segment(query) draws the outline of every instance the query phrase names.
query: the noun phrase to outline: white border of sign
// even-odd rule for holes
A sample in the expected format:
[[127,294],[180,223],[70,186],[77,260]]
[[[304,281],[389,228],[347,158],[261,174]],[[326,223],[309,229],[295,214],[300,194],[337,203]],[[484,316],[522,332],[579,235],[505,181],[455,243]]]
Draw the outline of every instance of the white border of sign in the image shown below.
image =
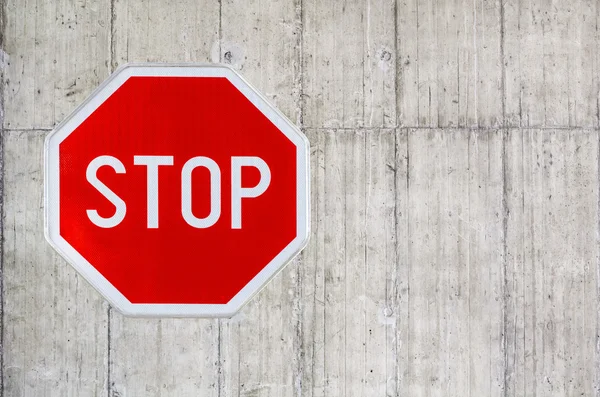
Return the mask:
[[[310,198],[309,142],[302,132],[264,97],[234,70],[226,65],[204,64],[128,64],[122,66],[116,71],[91,94],[89,98],[72,113],[47,136],[44,149],[45,163],[45,236],[50,245],[58,252],[91,284],[116,308],[124,314],[134,316],[187,317],[230,317],[234,315],[304,248],[308,241],[310,230]],[[297,149],[297,237],[286,247],[236,295],[227,304],[133,304],[121,293],[60,235],[59,170],[59,144],[89,116],[131,76],[193,77],[225,77],[281,130]]]

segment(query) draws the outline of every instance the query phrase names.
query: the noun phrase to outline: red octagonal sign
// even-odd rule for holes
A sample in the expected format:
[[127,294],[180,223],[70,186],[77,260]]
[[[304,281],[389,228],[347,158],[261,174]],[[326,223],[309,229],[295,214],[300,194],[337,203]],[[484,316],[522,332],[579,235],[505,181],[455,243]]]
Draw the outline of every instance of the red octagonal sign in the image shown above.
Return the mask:
[[231,316],[305,246],[309,234],[308,165],[309,145],[303,134],[232,69],[222,66],[201,66],[129,65],[118,70],[81,106],[47,137],[45,151],[46,235],[49,243],[116,307],[126,314],[164,316]]

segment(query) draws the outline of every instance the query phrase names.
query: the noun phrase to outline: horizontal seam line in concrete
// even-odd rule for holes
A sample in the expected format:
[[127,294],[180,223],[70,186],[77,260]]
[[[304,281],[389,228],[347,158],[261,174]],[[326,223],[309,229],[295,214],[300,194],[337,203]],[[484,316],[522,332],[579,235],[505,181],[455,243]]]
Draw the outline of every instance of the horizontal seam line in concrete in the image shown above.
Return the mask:
[[[437,131],[441,130],[458,131],[484,131],[519,130],[535,130],[558,131],[562,130],[567,131],[600,131],[600,127],[513,127],[432,127],[416,127],[398,126],[396,127],[302,127],[301,130],[324,131],[370,131],[393,130],[412,130]],[[20,132],[43,133],[53,131],[55,128],[46,127],[42,128],[6,128],[2,129],[3,133]]]
[[556,131],[600,131],[600,128],[596,127],[409,127],[403,126],[401,127],[319,127],[303,127],[302,130],[307,131],[309,130],[314,131],[365,131],[400,130],[410,130],[437,131],[441,130],[456,131],[480,131],[484,132],[489,131],[501,131],[506,130],[513,131],[517,130]]
[[53,128],[5,128],[2,130],[4,133],[17,132],[27,132],[36,133],[49,132],[53,130]]

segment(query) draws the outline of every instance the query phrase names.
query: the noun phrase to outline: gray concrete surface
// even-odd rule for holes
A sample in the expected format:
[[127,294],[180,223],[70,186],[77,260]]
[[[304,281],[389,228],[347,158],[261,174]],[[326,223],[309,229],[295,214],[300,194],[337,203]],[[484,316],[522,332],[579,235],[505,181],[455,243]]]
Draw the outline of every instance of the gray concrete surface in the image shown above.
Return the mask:
[[[600,396],[599,127],[599,3],[594,0],[453,0],[335,0],[175,0],[3,0],[1,9],[2,139],[2,396],[278,396]],[[313,233],[308,248],[232,320],[123,318],[45,243],[43,235],[42,147],[45,135],[120,64],[135,61],[230,63],[305,131],[311,142]]]

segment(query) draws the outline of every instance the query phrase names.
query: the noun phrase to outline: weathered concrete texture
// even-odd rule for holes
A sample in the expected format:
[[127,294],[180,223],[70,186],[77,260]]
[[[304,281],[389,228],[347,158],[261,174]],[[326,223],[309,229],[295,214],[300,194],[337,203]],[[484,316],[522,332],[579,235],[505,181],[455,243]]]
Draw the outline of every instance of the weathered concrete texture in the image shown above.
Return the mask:
[[44,0],[5,0],[6,17],[3,63],[5,69],[4,106],[4,116],[3,127],[9,129],[38,129],[51,128],[65,117],[89,95],[91,91],[110,74],[110,0],[90,2],[63,0],[58,1]]
[[504,98],[506,122],[508,126],[568,126],[597,127],[599,122],[599,111],[598,92],[599,88],[598,69],[598,21],[599,3],[594,0],[555,1],[508,0],[504,1],[504,19],[503,62],[505,66]]
[[108,345],[107,316],[108,304],[72,267],[67,265],[50,246],[44,243],[43,220],[43,185],[42,150],[45,133],[38,131],[10,132],[3,133],[4,183],[8,187],[4,196],[3,233],[3,366],[3,396],[90,396],[107,394],[107,349]]
[[319,128],[326,127],[392,127],[396,125],[395,42],[394,1],[387,0],[374,2],[368,1],[329,1],[310,0],[302,2],[303,26],[303,90],[306,116],[303,123],[307,127]]
[[218,1],[203,1],[187,0],[172,2],[158,2],[151,0],[132,1],[126,0],[113,0],[112,6],[111,41],[111,54],[113,71],[118,65],[130,62],[218,62],[218,57],[211,57],[211,49],[218,45],[219,31],[220,6]]
[[[598,33],[598,3],[592,0],[565,2],[533,0],[438,1],[420,0],[351,1],[131,0],[78,1],[6,0],[3,39],[4,112],[3,125],[2,375],[4,396],[403,396],[600,396],[599,280]],[[311,142],[313,236],[308,247],[232,320],[132,319],[115,312],[43,240],[42,149],[44,134],[80,103],[112,70],[126,62],[158,62],[221,62],[231,64],[306,132]]]
[[405,320],[400,317],[399,307],[398,272],[402,270],[397,265],[395,194],[396,196],[396,136],[394,130],[361,131],[309,130],[308,134],[311,141],[313,175],[312,196],[313,237],[303,256],[301,267],[302,284],[301,317],[300,331],[302,335],[301,395],[313,396],[332,395],[364,396],[369,395],[396,395],[398,388],[396,356],[399,345],[398,332]]
[[408,130],[408,204],[407,227],[409,231],[407,248],[408,302],[407,361],[400,362],[406,373],[405,387],[411,395],[461,395],[468,389],[472,395],[503,396],[503,289],[502,132],[492,130],[483,132],[463,130]]
[[598,133],[591,130],[566,131],[562,130],[510,130],[506,136],[505,194],[506,206],[505,319],[507,369],[505,382],[509,395],[583,395],[587,396],[598,395],[599,360],[598,341],[598,185]]
[[146,319],[136,319],[126,318],[116,311],[110,311],[110,354],[109,368],[111,396],[152,395],[184,396],[189,395],[218,396],[219,351],[218,334],[219,330],[217,320]]
[[302,369],[302,395],[383,395],[385,390],[392,395],[530,395],[536,389],[539,395],[593,395],[597,379],[597,247],[597,131],[401,129],[395,134],[385,130],[355,131],[310,131],[314,168],[313,201],[314,237],[305,254],[302,275],[302,324],[304,365]]
[[404,126],[449,127],[493,127],[503,124],[503,86],[502,82],[503,46],[503,28],[501,0],[488,0],[472,2],[468,0],[447,1],[399,0],[397,4],[398,96],[399,123]]

